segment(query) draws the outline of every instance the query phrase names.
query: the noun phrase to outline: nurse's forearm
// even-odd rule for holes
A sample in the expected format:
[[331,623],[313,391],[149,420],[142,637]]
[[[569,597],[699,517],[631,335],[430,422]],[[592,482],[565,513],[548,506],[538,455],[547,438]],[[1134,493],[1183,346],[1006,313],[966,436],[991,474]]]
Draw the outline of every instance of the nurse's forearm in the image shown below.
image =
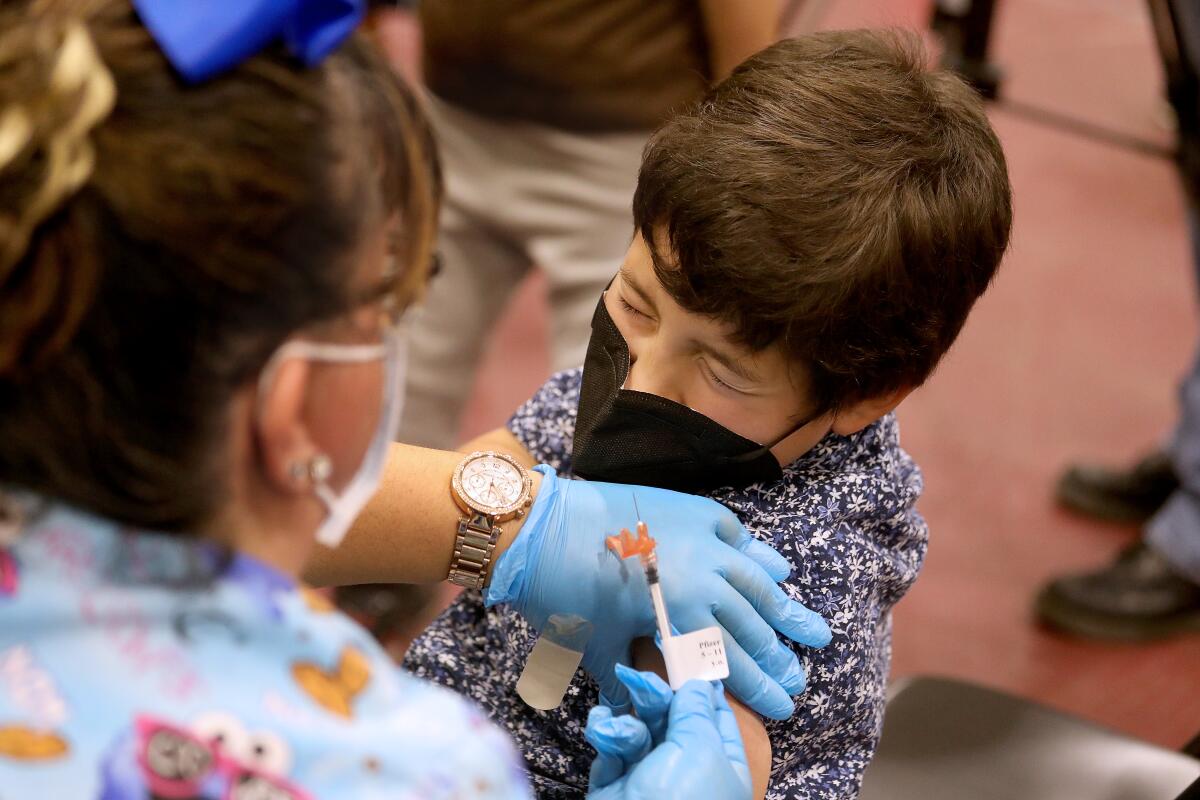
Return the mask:
[[[454,547],[456,529],[462,513],[451,498],[450,482],[454,469],[463,457],[462,453],[426,449],[393,443],[379,491],[360,516],[342,544],[333,551],[319,546],[305,569],[305,579],[315,585],[340,585],[364,583],[435,583],[446,579]],[[492,560],[493,564],[518,532],[525,518],[521,517],[501,524],[502,533]],[[535,497],[541,481],[541,473],[533,473]]]

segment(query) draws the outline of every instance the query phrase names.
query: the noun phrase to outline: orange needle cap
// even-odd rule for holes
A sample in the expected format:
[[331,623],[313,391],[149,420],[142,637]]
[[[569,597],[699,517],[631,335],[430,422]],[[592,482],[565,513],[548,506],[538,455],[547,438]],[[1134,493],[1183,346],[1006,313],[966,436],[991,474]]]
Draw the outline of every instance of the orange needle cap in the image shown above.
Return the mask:
[[606,537],[607,547],[623,559],[635,556],[639,556],[645,559],[652,555],[655,551],[655,540],[648,535],[648,530],[644,523],[638,523],[638,536],[635,538],[628,529],[622,529],[619,535]]

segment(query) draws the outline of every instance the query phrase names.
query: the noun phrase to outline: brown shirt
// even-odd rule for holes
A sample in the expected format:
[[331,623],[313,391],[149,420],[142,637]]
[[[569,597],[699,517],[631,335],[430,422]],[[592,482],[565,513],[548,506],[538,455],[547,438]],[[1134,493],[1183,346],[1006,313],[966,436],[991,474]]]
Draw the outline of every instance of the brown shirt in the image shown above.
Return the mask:
[[421,0],[420,13],[425,39],[425,70],[427,85],[441,98],[486,116],[537,122],[571,130],[590,131],[652,129],[676,109],[702,96],[709,83],[708,53],[697,0]]

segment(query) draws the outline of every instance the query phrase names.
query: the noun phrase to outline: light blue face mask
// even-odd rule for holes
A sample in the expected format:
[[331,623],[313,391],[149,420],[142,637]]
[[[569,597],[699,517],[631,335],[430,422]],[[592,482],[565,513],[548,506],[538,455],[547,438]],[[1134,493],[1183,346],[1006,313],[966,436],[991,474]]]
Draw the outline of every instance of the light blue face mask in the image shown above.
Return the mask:
[[282,345],[271,358],[260,377],[260,395],[264,395],[281,363],[292,358],[333,363],[358,363],[383,360],[385,365],[381,411],[375,431],[360,465],[340,495],[327,483],[332,470],[327,468],[312,475],[315,493],[326,509],[328,515],[316,531],[315,538],[322,545],[333,548],[340,544],[356,518],[377,490],[383,475],[388,449],[397,432],[404,399],[404,381],[406,369],[407,341],[402,328],[388,330],[381,343],[372,345],[351,345],[293,340]]

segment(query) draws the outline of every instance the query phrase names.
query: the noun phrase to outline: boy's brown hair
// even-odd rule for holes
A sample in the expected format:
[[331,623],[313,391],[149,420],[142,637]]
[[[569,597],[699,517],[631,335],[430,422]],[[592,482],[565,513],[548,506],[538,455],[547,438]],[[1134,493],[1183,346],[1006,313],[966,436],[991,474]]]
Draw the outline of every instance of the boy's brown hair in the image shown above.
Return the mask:
[[[955,339],[972,305],[990,283],[1007,245],[1011,224],[1011,197],[1004,156],[976,93],[952,73],[927,71],[917,37],[888,32],[840,31],[782,41],[747,60],[698,105],[664,125],[647,145],[634,202],[635,222],[653,254],[657,277],[675,300],[687,310],[731,322],[741,342],[756,351],[779,341],[790,358],[808,370],[811,394],[824,411],[922,384]],[[675,260],[662,251],[669,244]]]

